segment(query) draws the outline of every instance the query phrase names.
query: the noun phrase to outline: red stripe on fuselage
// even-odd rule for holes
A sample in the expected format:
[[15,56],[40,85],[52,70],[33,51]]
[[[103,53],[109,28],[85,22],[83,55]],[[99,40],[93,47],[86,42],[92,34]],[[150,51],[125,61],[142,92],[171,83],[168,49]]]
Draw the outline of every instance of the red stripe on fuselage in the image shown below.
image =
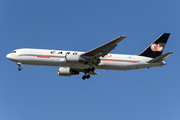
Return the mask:
[[64,58],[66,57],[54,56],[50,56],[50,58]]
[[37,55],[19,55],[18,57],[22,56],[26,56],[37,57]]
[[[35,57],[48,58],[66,58],[62,56],[50,56],[36,55],[19,55],[19,57],[22,56],[26,56]],[[124,62],[133,63],[137,63],[141,61],[133,61],[119,60],[105,59],[101,59],[101,61],[105,61],[118,62]]]
[[39,55],[36,57],[48,58],[50,58],[50,56],[43,56]]
[[119,60],[115,60],[105,59],[101,59],[101,61],[105,61],[118,62],[124,62],[133,63],[137,63],[141,61],[131,61]]
[[50,56],[38,55],[19,55],[19,58],[21,56],[25,56],[36,57],[49,58],[64,58],[66,57],[58,56]]

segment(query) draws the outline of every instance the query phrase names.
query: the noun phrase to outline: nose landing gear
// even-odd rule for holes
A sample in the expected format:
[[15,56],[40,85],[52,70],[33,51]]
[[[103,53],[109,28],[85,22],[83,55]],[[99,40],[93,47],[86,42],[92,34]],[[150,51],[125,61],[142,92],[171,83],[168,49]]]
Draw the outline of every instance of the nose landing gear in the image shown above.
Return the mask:
[[18,67],[18,70],[21,71],[22,70],[21,65],[21,63],[17,63]]

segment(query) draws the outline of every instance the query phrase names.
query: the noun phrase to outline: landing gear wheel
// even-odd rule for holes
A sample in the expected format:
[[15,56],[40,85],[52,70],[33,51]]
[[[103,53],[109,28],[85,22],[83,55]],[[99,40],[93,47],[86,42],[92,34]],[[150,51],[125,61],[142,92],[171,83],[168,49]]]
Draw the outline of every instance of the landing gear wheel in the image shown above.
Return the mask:
[[84,81],[86,78],[85,74],[82,78]]
[[90,77],[90,75],[85,75],[81,78],[84,80],[87,78],[88,80]]
[[17,69],[20,71],[23,69],[20,67]]
[[86,78],[89,79],[90,77],[90,75],[87,75]]
[[20,72],[22,70],[21,65],[22,64],[18,62],[17,64],[19,68],[18,69]]

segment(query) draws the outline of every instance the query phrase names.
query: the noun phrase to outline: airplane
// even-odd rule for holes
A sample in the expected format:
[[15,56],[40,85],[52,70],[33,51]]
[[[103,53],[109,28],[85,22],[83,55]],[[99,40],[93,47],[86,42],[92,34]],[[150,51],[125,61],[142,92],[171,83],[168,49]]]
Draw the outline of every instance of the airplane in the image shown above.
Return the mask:
[[84,73],[82,80],[89,79],[91,74],[92,75],[99,75],[97,74],[99,73],[95,72],[95,69],[118,70],[125,70],[123,71],[132,70],[154,67],[160,67],[164,65],[166,65],[165,59],[170,56],[173,52],[168,52],[162,55],[162,53],[164,49],[168,39],[170,35],[170,33],[163,33],[141,53],[138,55],[113,54],[109,53],[111,51],[116,47],[119,42],[123,40],[127,36],[121,36],[102,45],[91,50],[86,52],[72,51],[57,50],[39,49],[35,49],[25,48],[13,50],[11,53],[7,54],[6,58],[7,58],[12,61],[17,63],[18,67],[18,70],[21,71],[21,64],[33,65],[44,66],[58,66],[58,75],[61,76],[66,76],[77,75],[81,72]]

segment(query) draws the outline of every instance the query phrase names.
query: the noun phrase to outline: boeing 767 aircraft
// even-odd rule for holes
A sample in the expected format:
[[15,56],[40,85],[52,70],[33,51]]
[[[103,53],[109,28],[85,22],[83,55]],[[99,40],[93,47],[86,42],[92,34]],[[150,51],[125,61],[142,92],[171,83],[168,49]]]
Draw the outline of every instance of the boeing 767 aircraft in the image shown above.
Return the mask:
[[155,67],[159,67],[165,65],[166,65],[165,59],[173,53],[174,52],[169,52],[162,55],[162,53],[164,49],[170,34],[171,33],[164,33],[161,35],[151,44],[141,53],[138,55],[132,55],[114,54],[108,53],[116,47],[119,42],[123,40],[126,36],[121,36],[98,47],[86,52],[72,51],[57,50],[35,49],[24,48],[22,49],[17,49],[13,51],[6,56],[10,61],[16,62],[19,67],[18,70],[21,71],[21,64],[33,65],[52,66],[56,66],[60,67],[58,70],[58,75],[62,76],[66,76],[77,75],[81,72],[85,74],[82,78],[83,80],[91,78],[90,77],[90,75],[94,75],[99,74],[94,70],[96,69],[117,70],[132,70],[146,68]]

